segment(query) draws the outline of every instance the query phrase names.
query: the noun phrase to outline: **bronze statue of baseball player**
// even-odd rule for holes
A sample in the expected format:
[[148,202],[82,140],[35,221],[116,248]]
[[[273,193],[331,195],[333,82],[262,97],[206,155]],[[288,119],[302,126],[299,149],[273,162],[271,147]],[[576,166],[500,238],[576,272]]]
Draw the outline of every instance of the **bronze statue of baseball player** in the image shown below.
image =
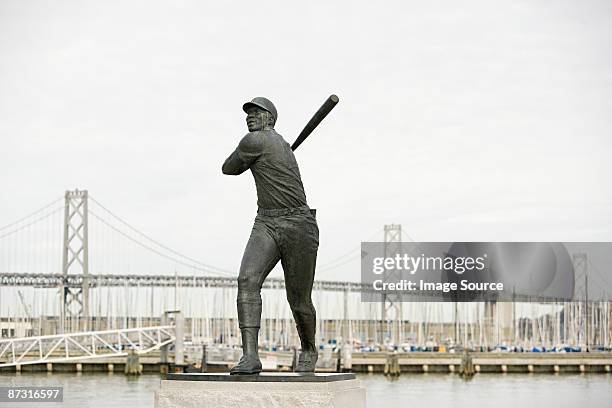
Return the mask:
[[249,131],[223,165],[222,172],[228,175],[238,175],[250,169],[255,180],[258,200],[258,212],[242,259],[238,280],[237,309],[243,347],[243,355],[238,364],[231,370],[230,374],[255,374],[261,372],[262,367],[258,354],[258,335],[262,312],[261,289],[263,282],[280,259],[283,268],[287,295],[301,343],[301,350],[295,372],[314,372],[318,354],[315,338],[316,324],[316,314],[311,297],[319,239],[319,232],[314,211],[308,207],[299,169],[292,148],[274,128],[277,118],[277,110],[270,100],[259,96],[243,106]]

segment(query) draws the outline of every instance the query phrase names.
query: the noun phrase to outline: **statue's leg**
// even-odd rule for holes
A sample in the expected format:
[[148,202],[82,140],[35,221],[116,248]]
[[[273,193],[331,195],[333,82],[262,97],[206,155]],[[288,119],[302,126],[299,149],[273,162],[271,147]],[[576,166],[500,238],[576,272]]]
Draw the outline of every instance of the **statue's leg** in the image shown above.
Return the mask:
[[283,266],[287,296],[300,338],[302,350],[296,371],[308,372],[313,371],[318,355],[316,340],[316,312],[311,297],[314,278],[318,245],[318,229],[315,218],[310,214],[284,217],[279,223],[281,227],[278,232],[280,238],[281,260]]
[[262,305],[261,296],[261,289],[263,282],[280,258],[279,250],[268,226],[258,218],[256,220],[243,256],[238,279],[238,286],[237,305],[239,325],[241,331],[243,347],[243,356],[240,361],[229,373],[234,374],[252,374],[261,372],[261,364],[258,354],[258,334],[260,326]]

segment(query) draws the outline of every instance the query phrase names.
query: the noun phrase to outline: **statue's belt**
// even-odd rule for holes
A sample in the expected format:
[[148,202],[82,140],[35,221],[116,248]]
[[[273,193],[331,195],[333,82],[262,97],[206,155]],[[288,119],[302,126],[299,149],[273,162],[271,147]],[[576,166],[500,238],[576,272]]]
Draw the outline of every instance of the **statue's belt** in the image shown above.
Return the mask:
[[276,217],[277,216],[284,216],[311,212],[311,209],[306,205],[298,207],[290,208],[268,209],[259,207],[257,213],[260,215]]

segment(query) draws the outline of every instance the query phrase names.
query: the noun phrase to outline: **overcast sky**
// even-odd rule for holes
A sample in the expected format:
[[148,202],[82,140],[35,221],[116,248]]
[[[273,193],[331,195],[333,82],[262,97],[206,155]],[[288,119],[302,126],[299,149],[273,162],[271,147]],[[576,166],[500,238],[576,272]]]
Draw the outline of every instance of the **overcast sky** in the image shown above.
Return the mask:
[[[0,225],[7,224],[61,196],[66,189],[86,189],[105,206],[161,242],[204,262],[237,271],[257,208],[252,175],[222,176],[221,164],[247,130],[241,105],[255,96],[268,96],[279,110],[277,129],[290,143],[327,96],[336,92],[341,102],[296,153],[310,206],[316,208],[321,232],[319,262],[325,264],[368,240],[382,240],[383,224],[401,223],[406,237],[421,241],[612,241],[612,141],[612,4],[608,1],[343,1],[276,2],[200,1],[0,1]],[[317,275],[318,279],[359,280],[359,258]]]

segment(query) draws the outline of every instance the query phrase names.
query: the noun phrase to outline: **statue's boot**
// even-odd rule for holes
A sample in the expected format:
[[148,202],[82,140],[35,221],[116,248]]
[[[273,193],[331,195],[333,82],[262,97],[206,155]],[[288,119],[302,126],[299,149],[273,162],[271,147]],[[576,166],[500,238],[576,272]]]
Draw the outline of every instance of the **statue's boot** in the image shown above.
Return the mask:
[[258,355],[258,328],[243,328],[241,331],[243,346],[243,355],[237,365],[230,370],[230,375],[240,375],[257,374],[262,371],[262,365]]
[[319,353],[317,349],[315,336],[316,324],[314,308],[310,305],[305,309],[308,311],[312,310],[312,313],[305,313],[294,309],[295,327],[300,337],[300,341],[302,348],[297,364],[294,371],[297,373],[313,373],[319,357]]
[[298,363],[295,369],[295,372],[307,373],[311,373],[315,371],[316,364],[318,357],[318,351],[302,351],[299,356]]
[[318,351],[315,344],[315,329],[313,325],[299,320],[297,325],[297,330],[300,337],[302,350],[299,355],[298,363],[294,371],[302,373],[311,373],[315,371],[316,363],[318,359]]

